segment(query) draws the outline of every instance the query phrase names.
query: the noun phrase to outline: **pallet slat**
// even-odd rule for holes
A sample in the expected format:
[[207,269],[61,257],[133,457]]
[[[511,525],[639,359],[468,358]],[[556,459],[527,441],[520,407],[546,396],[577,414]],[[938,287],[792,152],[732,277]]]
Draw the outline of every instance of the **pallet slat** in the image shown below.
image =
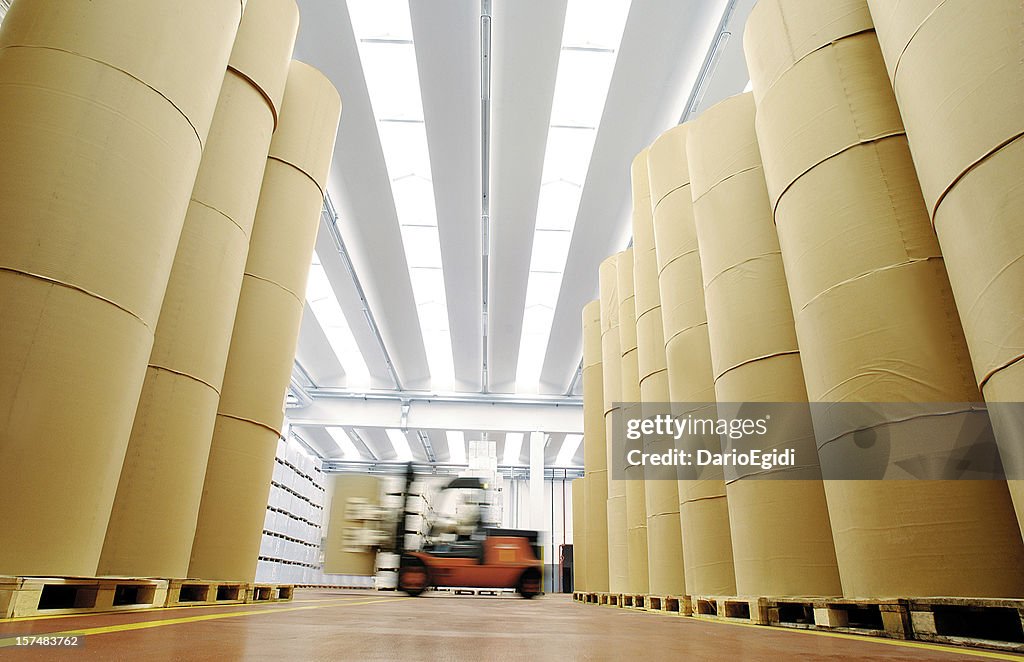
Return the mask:
[[938,643],[954,644],[1016,652],[1024,652],[1024,600],[1014,599],[971,599],[941,598],[912,599],[907,602],[913,639]]
[[21,618],[45,615],[57,615],[150,609],[162,607],[168,591],[168,581],[161,579],[106,577],[24,577],[2,576],[0,580],[0,618]]

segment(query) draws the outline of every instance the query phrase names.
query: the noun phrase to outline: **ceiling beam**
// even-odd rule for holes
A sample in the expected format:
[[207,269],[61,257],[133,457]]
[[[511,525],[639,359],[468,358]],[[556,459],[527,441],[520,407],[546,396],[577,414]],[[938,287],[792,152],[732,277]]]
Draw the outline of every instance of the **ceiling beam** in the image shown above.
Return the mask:
[[522,431],[526,428],[554,433],[582,433],[582,404],[578,399],[566,398],[546,400],[540,399],[482,399],[436,396],[431,398],[409,399],[368,395],[361,397],[346,392],[326,393],[322,390],[309,390],[313,402],[307,407],[290,409],[288,413],[289,421],[295,426],[340,425],[362,429],[403,428],[403,404],[409,404],[404,425],[411,429],[476,430],[492,432],[511,432]]

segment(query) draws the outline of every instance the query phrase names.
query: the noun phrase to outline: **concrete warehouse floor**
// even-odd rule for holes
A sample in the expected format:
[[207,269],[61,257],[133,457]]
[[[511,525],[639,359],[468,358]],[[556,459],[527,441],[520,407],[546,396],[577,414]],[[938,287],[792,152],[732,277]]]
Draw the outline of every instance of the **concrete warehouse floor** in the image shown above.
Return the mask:
[[[622,660],[638,658],[709,660],[822,660],[833,659],[894,661],[988,659],[1018,660],[1024,657],[916,643],[716,623],[572,603],[568,596],[556,595],[529,601],[516,597],[478,597],[431,594],[412,599],[401,594],[304,590],[290,603],[220,607],[191,607],[105,615],[50,617],[0,622],[0,659],[37,660],[306,660]],[[13,635],[78,632],[85,635],[84,646],[76,649],[15,648]]]

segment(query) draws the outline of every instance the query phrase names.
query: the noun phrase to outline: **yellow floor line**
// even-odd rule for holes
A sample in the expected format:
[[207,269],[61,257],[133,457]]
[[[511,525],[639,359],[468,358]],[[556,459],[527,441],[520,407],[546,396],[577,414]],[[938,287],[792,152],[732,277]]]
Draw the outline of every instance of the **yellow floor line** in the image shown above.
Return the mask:
[[[651,610],[645,612],[678,619],[689,619],[690,622],[753,628],[775,632],[784,632],[845,639],[854,641],[928,650],[973,657],[1020,662],[1024,657],[1016,654],[962,647],[862,635],[784,627],[774,627],[763,625],[725,621],[713,619],[681,616],[676,612],[667,612]],[[622,608],[612,605],[599,605],[627,611],[641,611],[636,609]]]
[[0,618],[0,624],[28,622],[42,620],[50,620],[72,618],[80,618],[84,616],[105,616],[121,614],[137,614],[141,612],[149,612],[159,610],[161,613],[180,610],[198,610],[208,608],[247,607],[265,607],[274,605],[308,603],[332,601],[342,599],[364,599],[369,596],[339,596],[335,598],[327,598],[273,602],[267,601],[248,603],[227,603],[203,605],[186,605],[171,607],[146,607],[135,609],[121,609],[110,611],[80,612],[81,613],[41,615],[9,618]]
[[[412,599],[407,597],[401,598],[382,598],[360,602],[342,601],[330,601],[330,604],[322,604],[272,609],[266,609],[214,614],[208,614],[152,621],[145,621],[57,632],[41,633],[31,635],[37,637],[86,636],[138,630],[173,625],[222,619],[265,614],[275,614],[333,607],[367,605]],[[13,646],[17,644],[17,637],[0,639],[0,648]]]

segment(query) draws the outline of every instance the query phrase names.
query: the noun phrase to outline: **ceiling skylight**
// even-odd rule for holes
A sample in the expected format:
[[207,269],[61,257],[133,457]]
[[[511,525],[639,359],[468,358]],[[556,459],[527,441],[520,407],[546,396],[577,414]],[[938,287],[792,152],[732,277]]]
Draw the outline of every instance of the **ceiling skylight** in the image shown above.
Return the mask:
[[387,429],[386,433],[391,443],[396,455],[396,460],[402,462],[408,462],[413,460],[412,452],[407,437],[403,431],[396,429]]
[[334,440],[342,451],[344,460],[358,460],[362,459],[362,455],[358,450],[353,441],[345,429],[340,427],[328,426],[326,430]]
[[539,195],[536,224],[517,368],[517,391],[534,393],[538,391],[540,375],[582,192],[631,2],[627,0],[568,0]]
[[574,466],[573,458],[578,450],[583,438],[581,434],[567,434],[557,455],[555,462],[555,466],[564,467]]
[[368,388],[370,384],[369,370],[341,308],[318,255],[314,253],[307,284],[306,298],[346,374],[346,385],[350,388]]
[[454,369],[432,179],[408,0],[346,0],[350,15],[371,103],[374,113],[400,226],[433,388],[437,390],[451,390],[454,377]]
[[524,434],[520,432],[510,432],[505,435],[505,442],[502,463],[504,465],[515,466],[520,464],[519,457],[521,452]]
[[449,451],[450,463],[453,464],[462,465],[467,464],[465,436],[463,431],[447,431],[446,434]]

